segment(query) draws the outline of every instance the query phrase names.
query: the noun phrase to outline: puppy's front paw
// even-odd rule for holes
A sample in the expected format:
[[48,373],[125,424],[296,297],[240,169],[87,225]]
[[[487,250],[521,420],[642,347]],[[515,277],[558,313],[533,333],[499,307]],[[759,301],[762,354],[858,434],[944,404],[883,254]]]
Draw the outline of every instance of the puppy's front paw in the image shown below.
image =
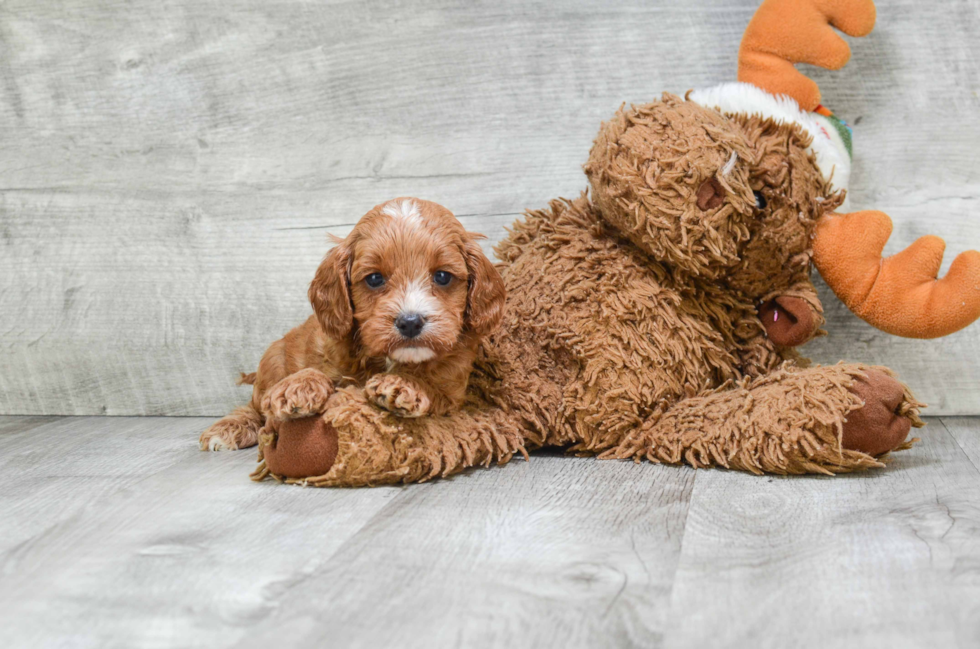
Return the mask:
[[200,435],[199,442],[202,451],[235,450],[255,445],[258,438],[259,431],[263,424],[262,416],[248,405],[237,409],[213,424]]
[[379,374],[370,378],[366,384],[365,391],[369,399],[382,408],[402,417],[419,417],[428,413],[432,402],[422,389],[411,381],[400,376],[389,374]]
[[261,407],[268,416],[280,420],[295,419],[321,413],[326,407],[327,401],[334,391],[333,383],[325,374],[313,368],[307,368],[286,377],[273,386],[264,396]]

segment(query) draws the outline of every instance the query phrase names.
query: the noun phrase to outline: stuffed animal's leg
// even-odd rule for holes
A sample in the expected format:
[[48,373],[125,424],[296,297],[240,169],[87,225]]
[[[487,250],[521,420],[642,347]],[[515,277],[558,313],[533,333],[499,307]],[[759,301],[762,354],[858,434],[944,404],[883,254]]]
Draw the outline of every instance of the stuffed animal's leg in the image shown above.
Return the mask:
[[288,482],[316,486],[369,486],[383,484],[418,482],[451,475],[469,467],[509,461],[514,454],[524,452],[523,432],[514,415],[487,405],[479,408],[468,406],[444,416],[408,419],[395,416],[371,403],[360,388],[344,388],[331,397],[322,415],[290,420],[270,420],[260,436],[260,465],[253,475],[254,480],[271,476]]
[[721,466],[758,473],[767,472],[783,474],[816,473],[832,474],[883,465],[875,456],[910,446],[905,440],[911,426],[923,426],[917,412],[922,405],[884,368],[842,364],[833,366],[779,372],[676,404],[667,412],[637,429],[602,457],[646,459],[656,462],[689,464],[696,467]]

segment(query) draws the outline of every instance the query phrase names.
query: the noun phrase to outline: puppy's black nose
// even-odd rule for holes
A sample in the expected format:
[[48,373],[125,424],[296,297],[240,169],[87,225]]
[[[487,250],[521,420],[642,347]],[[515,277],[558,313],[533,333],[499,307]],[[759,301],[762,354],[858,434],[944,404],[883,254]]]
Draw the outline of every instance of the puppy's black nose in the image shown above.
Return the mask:
[[425,324],[425,320],[420,314],[414,313],[400,314],[395,321],[395,326],[403,337],[411,339],[417,337],[421,332]]

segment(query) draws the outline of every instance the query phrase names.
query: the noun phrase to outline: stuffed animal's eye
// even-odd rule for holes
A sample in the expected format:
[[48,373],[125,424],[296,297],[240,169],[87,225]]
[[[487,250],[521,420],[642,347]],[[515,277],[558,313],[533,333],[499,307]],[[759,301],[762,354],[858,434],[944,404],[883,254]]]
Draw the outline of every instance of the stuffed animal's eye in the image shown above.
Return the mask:
[[719,207],[724,201],[726,192],[721,184],[716,178],[712,177],[706,181],[699,187],[696,197],[697,205],[700,210],[705,211]]
[[436,271],[433,275],[433,280],[437,285],[444,286],[448,285],[453,279],[453,275],[446,271],[439,270],[441,271]]
[[767,201],[763,194],[758,191],[754,192],[756,207],[760,210],[767,208]]
[[380,273],[373,273],[364,278],[366,284],[369,288],[376,289],[381,287],[385,282],[384,276]]

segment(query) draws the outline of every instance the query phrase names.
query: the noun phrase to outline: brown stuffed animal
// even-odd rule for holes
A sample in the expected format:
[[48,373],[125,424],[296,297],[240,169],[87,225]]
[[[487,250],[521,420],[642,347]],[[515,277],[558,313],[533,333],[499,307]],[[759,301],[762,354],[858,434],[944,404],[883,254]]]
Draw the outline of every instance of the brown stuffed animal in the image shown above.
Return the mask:
[[740,78],[747,81],[621,110],[600,130],[585,168],[593,192],[531,212],[497,248],[508,295],[504,323],[476,361],[464,407],[444,417],[401,419],[372,406],[361,391],[350,387],[335,393],[320,416],[267,425],[261,436],[259,479],[269,476],[315,486],[348,486],[420,481],[496,462],[541,446],[564,446],[579,454],[779,473],[836,473],[881,466],[879,455],[911,445],[905,440],[922,407],[888,369],[855,364],[812,367],[792,349],[818,334],[823,312],[809,276],[812,262],[850,309],[875,326],[903,336],[940,336],[973,322],[980,312],[980,253],[961,254],[945,278],[937,281],[942,241],[927,236],[894,258],[880,259],[891,222],[880,212],[839,213],[850,166],[848,130],[826,110],[818,109],[819,92],[790,65],[797,60],[840,68],[849,52],[827,23],[855,36],[868,33],[875,19],[870,0],[766,0],[747,30],[740,55]]

